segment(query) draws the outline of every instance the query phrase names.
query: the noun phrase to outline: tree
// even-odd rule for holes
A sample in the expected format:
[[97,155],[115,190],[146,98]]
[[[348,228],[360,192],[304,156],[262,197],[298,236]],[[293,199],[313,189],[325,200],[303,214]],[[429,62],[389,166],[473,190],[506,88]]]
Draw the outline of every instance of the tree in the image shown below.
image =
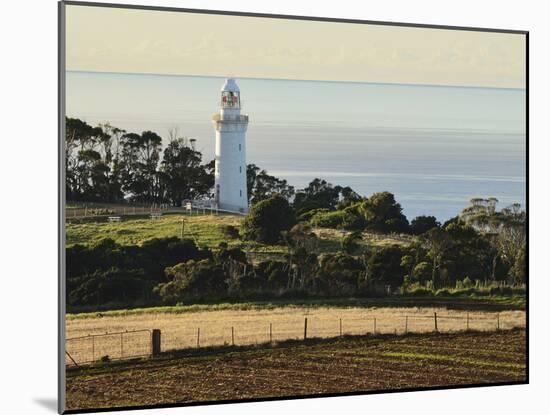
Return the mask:
[[186,138],[177,138],[170,141],[164,150],[160,173],[160,182],[162,189],[162,200],[168,202],[174,206],[181,206],[182,200],[192,200],[208,194],[214,183],[213,177],[208,172],[206,166],[201,164],[202,155],[188,146]]
[[112,303],[119,304],[132,304],[132,302],[144,297],[144,293],[152,291],[152,282],[145,280],[143,271],[134,269],[126,270],[113,267],[106,270],[97,270],[92,273],[83,275],[76,280],[67,285],[68,291],[67,293],[69,305],[97,305]]
[[289,185],[286,180],[269,175],[266,171],[253,164],[247,164],[247,185],[249,201],[249,205],[253,205],[274,195],[275,194],[279,194],[289,201],[294,194],[294,187]]
[[282,232],[290,229],[295,224],[294,214],[287,200],[277,194],[267,199],[258,203],[251,208],[243,223],[243,235],[245,239],[252,240],[263,243],[273,244],[282,241]]
[[226,275],[226,281],[229,293],[240,293],[246,291],[248,288],[246,282],[251,282],[246,278],[250,273],[252,266],[249,266],[246,253],[238,247],[230,248],[225,244],[220,244],[219,251],[214,256],[215,262],[222,267]]
[[360,231],[356,231],[350,233],[343,238],[341,242],[341,247],[343,252],[349,255],[355,254],[361,248],[360,242],[362,239],[362,234]]
[[409,232],[409,224],[407,218],[403,215],[401,205],[397,203],[393,194],[389,192],[379,192],[372,195],[361,203],[359,209],[364,216],[367,222],[367,228],[371,230],[382,232]]
[[452,238],[452,245],[445,255],[446,268],[450,271],[455,283],[462,280],[466,277],[487,280],[489,273],[494,280],[496,265],[492,259],[498,259],[498,252],[487,238],[486,236],[481,234],[472,227],[463,223],[453,223],[444,228],[445,232]]
[[432,261],[432,272],[431,279],[433,288],[437,287],[436,273],[440,268],[443,257],[446,252],[450,247],[452,243],[452,240],[448,233],[439,228],[433,228],[422,235],[422,243]]
[[430,229],[440,227],[440,224],[434,216],[418,216],[411,221],[410,231],[414,235],[420,235],[430,230]]
[[226,275],[222,267],[209,259],[199,261],[192,260],[170,267],[165,270],[166,274],[171,280],[166,283],[162,283],[155,287],[155,291],[159,294],[164,301],[171,303],[178,301],[182,301],[220,298],[227,294]]
[[313,270],[317,264],[317,258],[314,252],[317,248],[318,244],[318,237],[313,233],[308,225],[302,223],[298,223],[289,230],[282,232],[284,242],[287,246],[288,252],[287,256],[288,262],[289,277],[288,288],[295,288],[296,280],[298,280],[302,289],[306,286],[308,277],[313,276]]
[[162,141],[161,137],[151,131],[144,131],[140,135],[133,133],[127,133],[122,137],[123,141],[122,159],[124,163],[123,178],[123,189],[128,192],[133,200],[150,203],[158,200],[158,178],[157,169],[159,161]]
[[[473,227],[484,235],[495,250],[492,260],[491,280],[496,278],[495,274],[497,263],[497,259],[501,258],[508,267],[511,273],[515,272],[511,268],[518,269],[515,265],[516,260],[521,251],[525,249],[526,241],[526,213],[521,209],[521,205],[516,203],[499,211],[496,208],[498,201],[495,197],[486,199],[478,198],[470,200],[470,206],[463,210],[459,216],[461,221]],[[523,265],[519,264],[519,269],[521,269]]]
[[397,246],[389,246],[377,250],[371,255],[368,261],[368,271],[367,280],[370,282],[376,282],[395,287],[402,285],[404,277],[404,270],[401,265],[401,259],[403,255],[403,251]]
[[[294,209],[299,217],[310,210],[319,209],[323,209],[335,210],[339,203],[345,202],[349,202],[359,200],[359,196],[349,187],[334,186],[326,181],[316,177],[307,187],[296,192],[293,204]],[[346,207],[346,203],[343,204],[342,207]]]
[[359,283],[362,278],[363,267],[360,261],[353,257],[344,253],[327,253],[320,256],[318,273],[316,280],[317,290],[330,295],[353,295],[357,290]]
[[427,262],[422,261],[424,262],[420,262],[414,267],[412,275],[414,281],[424,284],[431,278],[432,274],[432,265]]

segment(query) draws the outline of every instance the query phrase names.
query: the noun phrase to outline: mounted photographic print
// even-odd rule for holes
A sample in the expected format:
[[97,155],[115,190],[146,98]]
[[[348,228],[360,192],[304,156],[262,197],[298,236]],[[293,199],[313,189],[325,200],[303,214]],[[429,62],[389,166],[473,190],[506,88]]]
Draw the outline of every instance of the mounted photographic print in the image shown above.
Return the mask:
[[60,302],[59,392],[60,412],[81,412],[527,383],[527,229],[527,78],[528,32],[121,5],[69,2],[60,2]]

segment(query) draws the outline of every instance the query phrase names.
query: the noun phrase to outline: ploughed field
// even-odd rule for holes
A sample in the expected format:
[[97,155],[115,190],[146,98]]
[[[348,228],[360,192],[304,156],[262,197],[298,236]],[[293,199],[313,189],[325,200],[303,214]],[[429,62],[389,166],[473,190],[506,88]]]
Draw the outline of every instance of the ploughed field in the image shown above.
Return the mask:
[[525,312],[521,310],[493,311],[471,311],[426,307],[371,307],[320,307],[316,308],[296,307],[282,307],[273,309],[225,310],[173,313],[157,312],[109,316],[100,314],[71,318],[66,321],[67,339],[66,348],[70,356],[66,356],[66,364],[79,363],[93,362],[108,356],[109,360],[149,355],[151,351],[151,329],[161,329],[161,351],[166,351],[200,347],[230,345],[242,346],[304,338],[305,322],[307,317],[307,338],[328,338],[346,335],[424,333],[435,331],[444,332],[471,330],[488,331],[525,327]]
[[526,378],[526,335],[523,329],[494,332],[469,332],[438,334],[412,334],[405,336],[349,337],[327,340],[313,340],[306,342],[290,342],[271,348],[243,348],[230,352],[214,351],[206,355],[192,355],[174,354],[155,359],[140,360],[102,366],[67,370],[67,404],[69,409],[78,409],[163,404],[324,394],[491,383],[525,382]]

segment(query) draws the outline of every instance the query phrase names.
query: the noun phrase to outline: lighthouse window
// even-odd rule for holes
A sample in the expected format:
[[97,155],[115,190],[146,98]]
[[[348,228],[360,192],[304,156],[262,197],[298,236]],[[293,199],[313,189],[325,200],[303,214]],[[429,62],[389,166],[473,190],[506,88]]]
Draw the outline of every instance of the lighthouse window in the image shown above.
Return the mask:
[[240,197],[242,197],[242,190],[240,190]]
[[241,144],[239,144],[239,151],[241,151]]
[[238,92],[224,91],[222,93],[222,105],[225,107],[231,107],[238,106],[239,104],[239,96]]
[[242,173],[242,166],[239,166],[239,172]]

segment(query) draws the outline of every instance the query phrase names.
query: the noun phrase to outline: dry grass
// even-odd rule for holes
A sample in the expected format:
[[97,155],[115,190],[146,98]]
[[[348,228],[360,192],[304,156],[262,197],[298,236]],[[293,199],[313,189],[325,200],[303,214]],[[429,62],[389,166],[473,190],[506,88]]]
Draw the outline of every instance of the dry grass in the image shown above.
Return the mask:
[[[304,318],[308,319],[308,337],[332,337],[340,335],[340,318],[342,322],[342,334],[352,334],[356,335],[374,332],[376,326],[376,333],[404,333],[406,323],[408,332],[430,332],[434,330],[434,311],[438,316],[438,330],[442,332],[465,330],[467,326],[466,316],[469,316],[469,328],[473,330],[495,330],[497,326],[497,312],[450,310],[442,308],[345,308],[331,307],[327,308],[277,308],[269,310],[233,310],[193,312],[177,314],[169,313],[146,313],[137,315],[113,316],[67,320],[67,338],[109,333],[158,328],[162,333],[162,350],[196,347],[198,330],[200,346],[232,344],[231,328],[234,327],[234,341],[236,345],[261,344],[270,340],[269,331],[271,323],[273,341],[304,338]],[[116,359],[121,357],[121,335],[95,338],[93,346],[90,339],[68,341],[67,349],[78,362],[97,359],[106,355]],[[122,334],[123,356],[148,354],[150,345],[148,333]],[[525,327],[525,312],[515,311],[498,312],[500,329]]]

